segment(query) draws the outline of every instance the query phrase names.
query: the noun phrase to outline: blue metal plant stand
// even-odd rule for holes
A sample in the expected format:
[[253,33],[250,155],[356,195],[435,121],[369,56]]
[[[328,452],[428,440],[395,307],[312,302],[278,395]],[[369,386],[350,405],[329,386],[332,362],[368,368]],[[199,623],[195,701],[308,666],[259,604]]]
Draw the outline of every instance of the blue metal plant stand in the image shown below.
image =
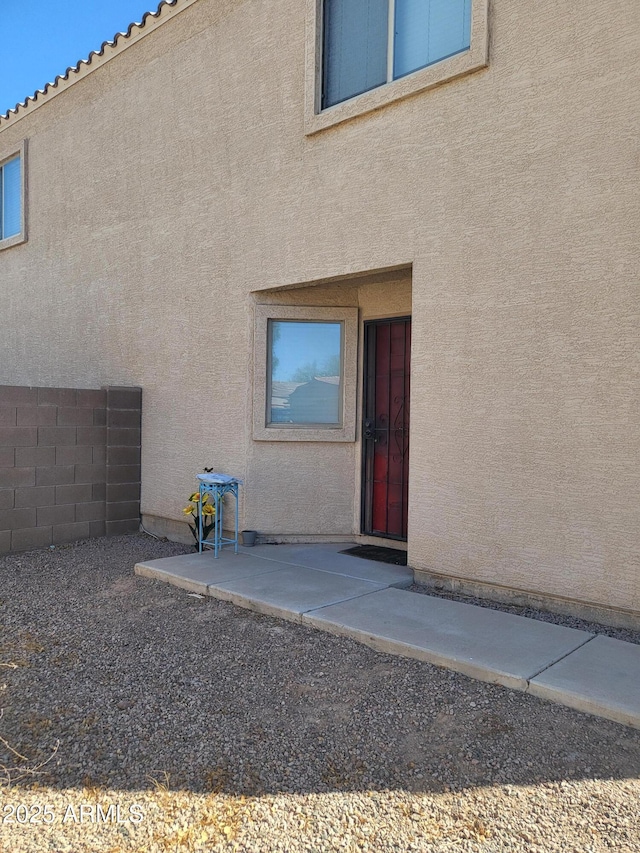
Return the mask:
[[[234,553],[238,554],[239,494],[239,487],[243,482],[236,478],[231,478],[224,475],[204,474],[198,476],[200,505],[198,539],[198,550],[201,554],[206,546],[214,549],[214,558],[218,557],[219,552],[224,545],[234,545]],[[235,502],[234,534],[233,538],[223,536],[223,515],[224,499],[226,495],[231,495]],[[205,493],[209,495],[212,501],[215,512],[214,516],[213,539],[209,533],[207,540],[203,536],[203,519],[202,506]]]

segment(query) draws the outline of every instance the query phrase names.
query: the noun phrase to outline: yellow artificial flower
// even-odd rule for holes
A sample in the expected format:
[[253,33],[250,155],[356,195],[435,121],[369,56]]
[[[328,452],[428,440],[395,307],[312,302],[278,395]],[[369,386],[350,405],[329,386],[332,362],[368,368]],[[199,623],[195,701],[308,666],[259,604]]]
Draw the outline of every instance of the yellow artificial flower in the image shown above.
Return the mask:
[[188,506],[183,509],[183,513],[189,515],[189,514],[193,514],[194,509],[192,506]]
[[196,502],[198,502],[200,498],[199,497],[199,492],[195,492],[189,497],[189,501]]
[[210,516],[215,514],[215,509],[212,505],[208,504],[202,506],[202,514],[205,516]]

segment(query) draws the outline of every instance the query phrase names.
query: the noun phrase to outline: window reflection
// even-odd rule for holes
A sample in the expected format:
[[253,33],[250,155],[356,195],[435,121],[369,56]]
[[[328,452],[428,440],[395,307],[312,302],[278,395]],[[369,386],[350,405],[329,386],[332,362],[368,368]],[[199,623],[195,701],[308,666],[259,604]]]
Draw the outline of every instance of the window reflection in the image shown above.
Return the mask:
[[273,425],[283,425],[317,424],[341,426],[343,323],[339,322],[290,321],[269,320],[269,385],[268,424]]

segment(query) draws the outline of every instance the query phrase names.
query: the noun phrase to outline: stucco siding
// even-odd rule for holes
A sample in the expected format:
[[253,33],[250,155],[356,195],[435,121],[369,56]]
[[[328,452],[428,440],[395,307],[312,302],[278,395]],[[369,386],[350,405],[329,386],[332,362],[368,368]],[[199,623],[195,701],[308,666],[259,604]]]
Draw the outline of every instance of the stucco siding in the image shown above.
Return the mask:
[[305,8],[298,0],[219,2],[201,0],[82,80],[18,120],[0,122],[0,155],[29,138],[29,242],[0,252],[0,384],[66,386],[138,385],[143,387],[142,513],[177,520],[197,470],[207,465],[244,477],[242,524],[271,534],[348,536],[359,531],[360,444],[252,441],[253,302],[358,306],[361,318],[413,315],[409,562],[418,569],[640,613],[639,416],[639,162],[640,20],[634,0],[564,4],[543,0],[531,6],[492,0],[489,67],[313,135],[304,135]]

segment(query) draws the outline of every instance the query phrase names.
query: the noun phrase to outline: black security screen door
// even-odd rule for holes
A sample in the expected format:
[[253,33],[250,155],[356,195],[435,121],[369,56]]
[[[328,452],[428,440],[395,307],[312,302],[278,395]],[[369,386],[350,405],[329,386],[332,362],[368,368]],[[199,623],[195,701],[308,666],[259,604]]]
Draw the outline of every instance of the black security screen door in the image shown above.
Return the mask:
[[364,387],[362,533],[405,540],[407,536],[409,458],[409,402],[410,380],[411,318],[400,318],[365,323],[365,368]]

